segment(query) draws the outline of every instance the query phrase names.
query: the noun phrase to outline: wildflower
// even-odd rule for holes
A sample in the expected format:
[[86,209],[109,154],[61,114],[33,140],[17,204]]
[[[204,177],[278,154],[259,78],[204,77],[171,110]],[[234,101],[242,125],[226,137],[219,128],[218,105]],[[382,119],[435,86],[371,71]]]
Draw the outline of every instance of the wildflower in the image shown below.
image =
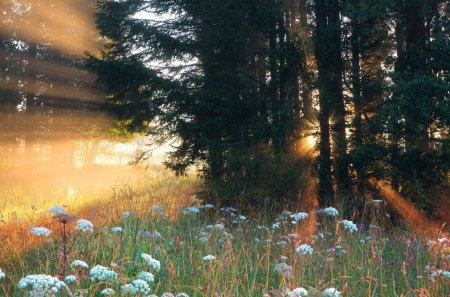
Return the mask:
[[41,294],[38,296],[52,296],[57,294],[61,289],[65,289],[69,291],[67,286],[65,283],[50,275],[39,274],[37,275],[29,275],[23,278],[19,281],[18,286],[21,290],[31,286],[30,296],[36,293]]
[[240,221],[245,221],[246,219],[246,217],[242,215],[241,215],[238,217]]
[[43,227],[34,227],[31,229],[31,233],[34,235],[38,236],[47,237],[51,235],[52,231],[50,229]]
[[283,275],[287,278],[291,278],[293,276],[292,271],[293,273],[293,267],[286,264],[287,263],[282,262],[281,263],[277,263],[274,267],[274,273],[279,274],[285,274]]
[[4,279],[6,276],[4,272],[3,272],[1,268],[0,269],[0,280]]
[[123,292],[128,293],[134,295],[140,294],[145,296],[149,294],[150,292],[150,288],[149,284],[145,281],[140,279],[136,280],[134,280],[131,284],[127,284],[121,287]]
[[188,297],[190,296],[186,293],[179,293],[174,297]]
[[214,229],[221,230],[222,230],[226,227],[221,223],[214,225]]
[[209,209],[211,209],[215,207],[211,204],[206,204],[202,207]]
[[212,255],[208,255],[203,257],[203,261],[212,261],[216,259],[216,257]]
[[206,244],[208,242],[208,238],[206,237],[201,237],[200,239],[199,237],[199,242],[202,244]]
[[284,247],[288,245],[288,243],[286,241],[282,240],[283,241],[278,241],[277,244],[279,246]]
[[111,296],[116,294],[115,290],[111,288],[107,288],[103,290],[102,290],[100,294],[102,295]]
[[301,287],[297,288],[296,287],[293,291],[292,289],[293,296],[298,297],[308,296],[307,290]]
[[352,221],[346,220],[342,220],[340,223],[343,225],[344,229],[350,232],[350,233],[357,232],[358,230],[357,226]]
[[328,207],[324,209],[318,211],[318,213],[324,213],[326,216],[335,217],[339,215],[339,213],[336,208],[332,207]]
[[93,228],[94,226],[90,221],[83,219],[81,219],[76,222],[76,226],[75,228],[76,230],[80,230],[82,232],[93,232]]
[[50,208],[48,212],[51,213],[56,213],[54,214],[61,213],[65,213],[65,208],[60,206],[52,206],[54,207]]
[[160,269],[160,261],[153,259],[151,255],[144,253],[142,253],[141,256],[146,263],[153,269],[157,271],[161,270]]
[[164,213],[164,211],[162,207],[158,205],[153,205],[152,208],[156,213],[160,214]]
[[76,215],[74,215],[63,213],[57,213],[52,217],[55,219],[59,220],[59,222],[63,224],[67,224],[70,221],[72,221],[76,219]]
[[296,253],[302,255],[312,255],[313,253],[313,248],[309,245],[307,244],[303,244],[296,248]]
[[294,214],[290,216],[295,222],[299,222],[300,221],[308,218],[309,216],[308,214],[303,212],[299,212],[299,213]]
[[83,261],[79,260],[76,260],[72,262],[71,265],[72,268],[79,267],[79,268],[88,269],[89,267],[89,265]]
[[321,295],[324,297],[341,297],[341,295],[339,291],[334,288],[328,288],[324,290]]
[[64,280],[67,283],[71,283],[76,282],[77,278],[75,275],[69,275],[65,277]]
[[121,233],[123,232],[123,228],[119,227],[113,227],[112,229],[111,227],[111,232],[116,233]]
[[122,216],[125,218],[129,217],[131,214],[129,211],[124,211],[126,212],[122,212]]
[[162,294],[161,297],[174,297],[174,295],[172,293],[166,292]]
[[272,229],[275,230],[279,229],[280,227],[280,223],[279,222],[275,222],[277,223],[272,224]]
[[281,219],[289,217],[292,215],[292,212],[285,210],[279,215],[279,217],[277,218]]
[[106,267],[100,265],[96,265],[90,270],[90,274],[92,281],[97,281],[116,280],[118,276],[116,272],[110,270]]
[[154,281],[154,275],[152,273],[144,271],[142,271],[137,274],[136,278],[139,279],[143,280],[149,283],[155,282]]
[[200,212],[199,208],[197,207],[188,207],[184,209],[183,212],[185,214],[199,214]]

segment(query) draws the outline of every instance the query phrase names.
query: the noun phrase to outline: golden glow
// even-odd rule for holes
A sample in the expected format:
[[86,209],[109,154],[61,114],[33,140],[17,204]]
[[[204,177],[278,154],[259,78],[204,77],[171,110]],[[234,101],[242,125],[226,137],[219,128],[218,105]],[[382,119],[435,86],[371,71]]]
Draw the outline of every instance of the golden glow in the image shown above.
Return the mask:
[[392,189],[389,184],[383,181],[377,181],[373,179],[369,181],[371,185],[379,189],[380,193],[389,205],[391,207],[398,213],[403,220],[416,234],[423,235],[428,237],[432,234],[439,234],[437,232],[440,230],[444,222],[439,222],[430,220],[427,216],[420,212],[412,203],[407,200],[400,194]]

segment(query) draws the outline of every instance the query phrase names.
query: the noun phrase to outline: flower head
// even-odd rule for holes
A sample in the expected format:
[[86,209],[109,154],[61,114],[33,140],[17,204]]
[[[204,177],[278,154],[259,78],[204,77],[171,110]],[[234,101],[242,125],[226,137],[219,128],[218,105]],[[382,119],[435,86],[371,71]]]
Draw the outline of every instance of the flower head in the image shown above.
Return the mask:
[[321,296],[326,297],[341,297],[341,295],[339,291],[334,288],[329,288],[325,289],[322,293]]
[[121,233],[123,232],[123,228],[119,227],[113,227],[112,229],[111,227],[111,232],[116,233]]
[[57,294],[61,289],[65,289],[68,291],[67,285],[65,283],[50,275],[39,274],[37,275],[29,275],[23,278],[19,281],[18,286],[21,290],[29,287],[31,287],[30,296],[34,296],[39,294],[39,296],[53,296]]
[[212,261],[216,259],[216,257],[212,255],[207,255],[203,257],[203,261]]
[[146,296],[150,294],[150,288],[149,284],[146,281],[139,279],[138,280],[134,280],[131,284],[127,284],[121,287],[123,292],[128,293],[134,295],[140,294]]
[[308,296],[307,290],[301,287],[297,288],[296,287],[293,291],[292,289],[293,296],[298,297]]
[[96,265],[90,270],[90,274],[92,281],[97,281],[116,280],[118,276],[116,272],[112,271],[105,267],[100,265]]
[[184,209],[183,212],[185,214],[199,214],[200,212],[199,208],[197,207],[188,207]]
[[116,294],[115,290],[111,288],[107,288],[103,290],[102,290],[100,294],[103,295],[107,296],[111,296]]
[[1,268],[0,269],[0,280],[4,279],[6,276],[4,272],[3,272]]
[[48,212],[51,213],[65,213],[65,208],[61,206],[52,206],[54,207],[50,208]]
[[313,249],[310,245],[306,244],[303,244],[296,248],[296,253],[302,255],[312,255],[313,253]]
[[31,229],[31,233],[34,235],[38,236],[47,237],[51,235],[52,231],[50,229],[43,227],[34,227]]
[[322,213],[326,215],[326,216],[335,217],[339,215],[339,213],[336,208],[332,207],[328,207],[324,209],[318,211],[318,213]]
[[347,220],[343,220],[339,223],[342,224],[343,228],[351,233],[359,231],[356,225],[351,221]]
[[142,253],[141,256],[144,261],[153,269],[157,271],[161,270],[160,269],[160,261],[157,260],[153,258],[152,257],[151,255],[144,253]]
[[76,230],[80,230],[82,232],[93,232],[93,228],[94,226],[90,221],[83,219],[81,219],[76,222],[76,226],[75,228]]
[[290,217],[296,222],[298,222],[307,218],[308,218],[309,215],[308,214],[303,212],[298,212],[300,213],[292,214]]
[[154,275],[152,273],[144,271],[142,271],[137,274],[136,278],[139,279],[143,280],[149,283],[155,282],[154,281]]
[[71,283],[76,282],[77,278],[75,275],[69,275],[65,277],[64,280],[67,283]]
[[71,267],[73,268],[80,267],[78,268],[88,269],[89,267],[89,265],[83,261],[80,260],[76,260],[71,263]]

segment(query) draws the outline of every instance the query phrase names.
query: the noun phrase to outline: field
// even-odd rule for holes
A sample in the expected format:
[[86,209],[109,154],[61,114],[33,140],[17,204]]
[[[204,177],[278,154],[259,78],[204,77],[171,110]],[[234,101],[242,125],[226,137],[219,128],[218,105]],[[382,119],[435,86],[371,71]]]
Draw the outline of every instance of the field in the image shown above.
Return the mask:
[[224,296],[428,296],[441,297],[450,295],[450,244],[447,235],[437,230],[429,230],[427,238],[415,236],[412,232],[391,226],[374,217],[371,222],[357,225],[343,220],[333,208],[306,213],[299,209],[292,209],[274,214],[267,210],[259,213],[242,213],[230,206],[211,205],[194,198],[197,181],[191,178],[178,178],[160,171],[140,184],[120,183],[98,200],[94,199],[65,207],[66,214],[58,207],[21,216],[5,220],[0,228],[1,247],[0,252],[0,296],[173,296]]

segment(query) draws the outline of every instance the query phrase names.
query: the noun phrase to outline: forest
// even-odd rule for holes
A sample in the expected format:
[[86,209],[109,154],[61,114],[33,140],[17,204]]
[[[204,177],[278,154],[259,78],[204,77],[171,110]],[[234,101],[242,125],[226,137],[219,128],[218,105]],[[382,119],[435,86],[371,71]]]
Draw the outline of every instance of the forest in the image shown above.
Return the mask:
[[296,201],[312,182],[317,181],[316,190],[320,207],[332,206],[338,201],[343,205],[346,218],[361,213],[366,198],[377,193],[377,180],[383,182],[429,215],[436,215],[437,205],[449,197],[449,123],[450,118],[449,91],[449,5],[447,1],[426,0],[387,0],[309,1],[305,0],[147,1],[131,0],[127,1],[97,1],[97,24],[104,42],[104,48],[99,55],[90,55],[87,66],[96,72],[107,93],[108,106],[118,117],[124,129],[149,135],[161,143],[171,141],[174,147],[164,164],[182,175],[191,165],[197,167],[206,184],[206,195],[211,198],[261,206],[269,203],[273,205]]

